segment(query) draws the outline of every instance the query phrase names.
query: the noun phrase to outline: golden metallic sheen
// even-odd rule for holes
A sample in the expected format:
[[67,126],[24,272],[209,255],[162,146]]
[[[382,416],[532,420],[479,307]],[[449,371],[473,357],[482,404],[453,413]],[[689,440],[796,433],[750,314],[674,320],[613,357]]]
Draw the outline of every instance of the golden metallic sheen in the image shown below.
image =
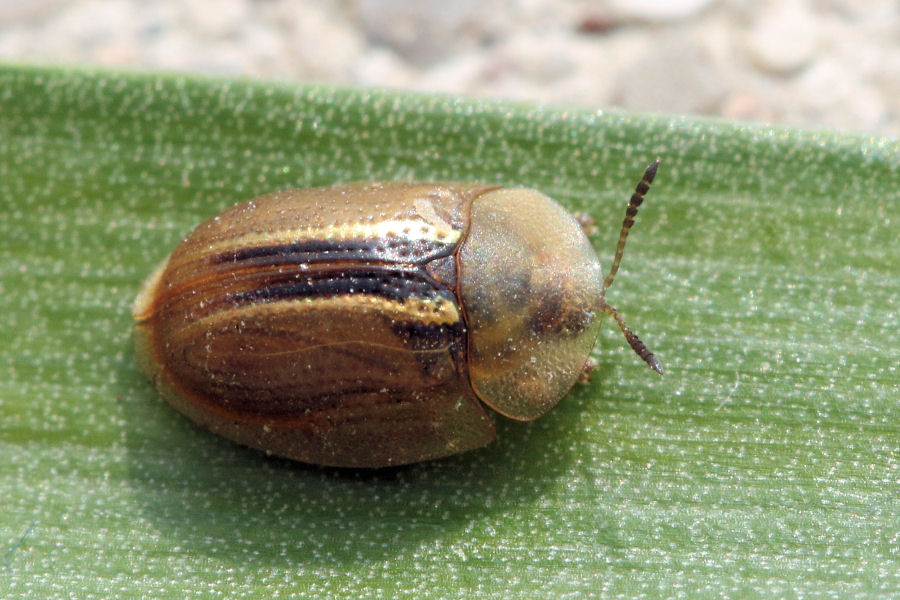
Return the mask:
[[580,226],[557,203],[536,191],[487,185],[392,182],[351,184],[276,193],[234,206],[197,227],[145,283],[134,305],[136,353],[142,369],[171,405],[202,426],[242,444],[301,461],[344,467],[383,467],[431,459],[483,446],[495,439],[495,428],[482,403],[514,419],[531,420],[547,412],[565,395],[583,371],[598,334],[602,313],[611,313],[627,331],[616,311],[607,305],[601,268]]

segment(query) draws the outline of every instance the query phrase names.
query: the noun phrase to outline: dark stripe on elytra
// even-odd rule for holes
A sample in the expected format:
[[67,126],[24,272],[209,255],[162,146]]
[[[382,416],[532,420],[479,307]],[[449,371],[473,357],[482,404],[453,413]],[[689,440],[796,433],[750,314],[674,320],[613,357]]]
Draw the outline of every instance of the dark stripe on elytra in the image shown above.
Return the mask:
[[[455,377],[454,373],[445,371],[445,353],[432,351],[447,349],[457,372],[464,361],[465,333],[462,323],[430,325],[398,321],[393,327],[395,335],[404,341],[408,351],[416,352],[423,379],[416,381],[419,385],[386,388],[383,381],[369,386],[361,379],[357,386],[343,389],[338,393],[313,394],[303,397],[303,404],[314,411],[327,410],[330,399],[337,399],[358,394],[376,394],[377,399],[391,398],[388,403],[409,400],[415,391],[420,389],[431,380],[436,385],[446,385]],[[298,411],[288,402],[254,401],[255,394],[249,394],[248,399],[230,405],[231,410],[248,411],[255,415],[276,415],[307,414],[309,410]],[[381,356],[368,350],[356,351],[345,349],[336,351],[353,360],[369,363],[374,369],[389,373],[392,366],[389,355]],[[236,392],[257,390],[255,385],[237,383],[230,380],[224,372],[214,386]],[[297,400],[297,390],[294,384],[289,383],[282,386],[270,387],[271,396]]]
[[244,263],[278,265],[293,263],[304,263],[311,264],[350,260],[360,261],[421,263],[452,254],[457,243],[447,243],[431,240],[410,240],[399,236],[380,240],[368,239],[324,240],[310,240],[302,242],[242,248],[217,254],[212,257],[213,263]]
[[261,286],[253,289],[228,294],[228,300],[237,304],[249,304],[260,302],[317,297],[324,298],[351,295],[371,295],[396,301],[403,301],[409,298],[454,301],[455,297],[453,291],[441,286],[425,274],[417,270],[405,270],[389,268],[378,268],[363,265],[332,270],[328,270],[298,277],[294,276],[286,280],[271,279]]
[[465,330],[463,322],[459,320],[452,323],[429,324],[416,321],[398,321],[393,324],[392,328],[396,336],[405,341],[411,350],[422,351],[433,350],[450,346],[452,348],[461,343]]

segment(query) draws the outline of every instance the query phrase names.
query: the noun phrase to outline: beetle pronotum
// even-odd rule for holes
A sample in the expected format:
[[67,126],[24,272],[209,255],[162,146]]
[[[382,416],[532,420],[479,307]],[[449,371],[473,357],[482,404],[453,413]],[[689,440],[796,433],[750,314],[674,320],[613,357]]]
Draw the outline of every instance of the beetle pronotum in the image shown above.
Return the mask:
[[280,192],[234,206],[197,227],[145,283],[134,305],[135,345],[141,368],[170,403],[195,422],[241,444],[305,462],[336,466],[381,467],[432,459],[484,446],[495,439],[495,429],[482,402],[504,416],[523,421],[535,419],[554,407],[578,379],[597,340],[603,313],[613,316],[635,353],[661,374],[659,362],[606,301],[637,211],[656,173],[658,161],[647,168],[628,205],[613,263],[605,279],[592,247],[577,222],[553,200],[535,190],[463,183],[368,182]]

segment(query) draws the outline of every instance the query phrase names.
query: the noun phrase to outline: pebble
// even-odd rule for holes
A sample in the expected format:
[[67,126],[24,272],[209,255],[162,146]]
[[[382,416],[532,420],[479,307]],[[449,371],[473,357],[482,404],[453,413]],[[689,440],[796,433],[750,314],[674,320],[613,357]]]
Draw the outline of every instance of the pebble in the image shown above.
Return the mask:
[[710,115],[818,128],[839,128],[884,135],[900,135],[900,38],[897,34],[900,6],[896,0],[757,0],[383,0],[296,3],[289,0],[154,0],[0,0],[0,58],[28,61],[94,64],[415,89],[590,107],[618,106],[632,110]]
[[724,78],[718,75],[713,57],[700,42],[678,35],[666,35],[654,45],[652,52],[645,52],[640,59],[620,72],[613,100],[617,104],[640,111],[667,112],[681,114],[711,114],[717,112],[728,91]]
[[806,2],[799,0],[781,0],[763,8],[745,39],[746,48],[752,59],[762,70],[781,75],[797,71],[808,65],[815,56],[818,45],[818,32],[817,21]]
[[666,21],[683,19],[697,15],[712,4],[713,0],[609,0],[608,4],[610,9],[621,16],[627,18],[649,21]]
[[414,65],[426,65],[433,64],[451,55],[483,43],[488,39],[499,35],[511,22],[508,15],[502,9],[506,4],[492,0],[359,0],[355,14],[351,15],[351,23],[358,26],[367,40],[374,45],[386,45]]

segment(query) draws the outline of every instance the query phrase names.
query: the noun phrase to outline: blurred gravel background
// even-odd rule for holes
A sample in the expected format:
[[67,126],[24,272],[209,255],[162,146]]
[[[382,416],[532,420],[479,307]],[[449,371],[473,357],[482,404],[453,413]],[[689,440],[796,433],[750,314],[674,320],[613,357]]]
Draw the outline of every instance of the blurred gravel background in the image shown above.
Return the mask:
[[639,111],[705,115],[897,136],[900,132],[900,2],[896,0],[337,0],[0,0],[0,58],[14,61],[93,64],[414,89],[592,107],[618,106]]

